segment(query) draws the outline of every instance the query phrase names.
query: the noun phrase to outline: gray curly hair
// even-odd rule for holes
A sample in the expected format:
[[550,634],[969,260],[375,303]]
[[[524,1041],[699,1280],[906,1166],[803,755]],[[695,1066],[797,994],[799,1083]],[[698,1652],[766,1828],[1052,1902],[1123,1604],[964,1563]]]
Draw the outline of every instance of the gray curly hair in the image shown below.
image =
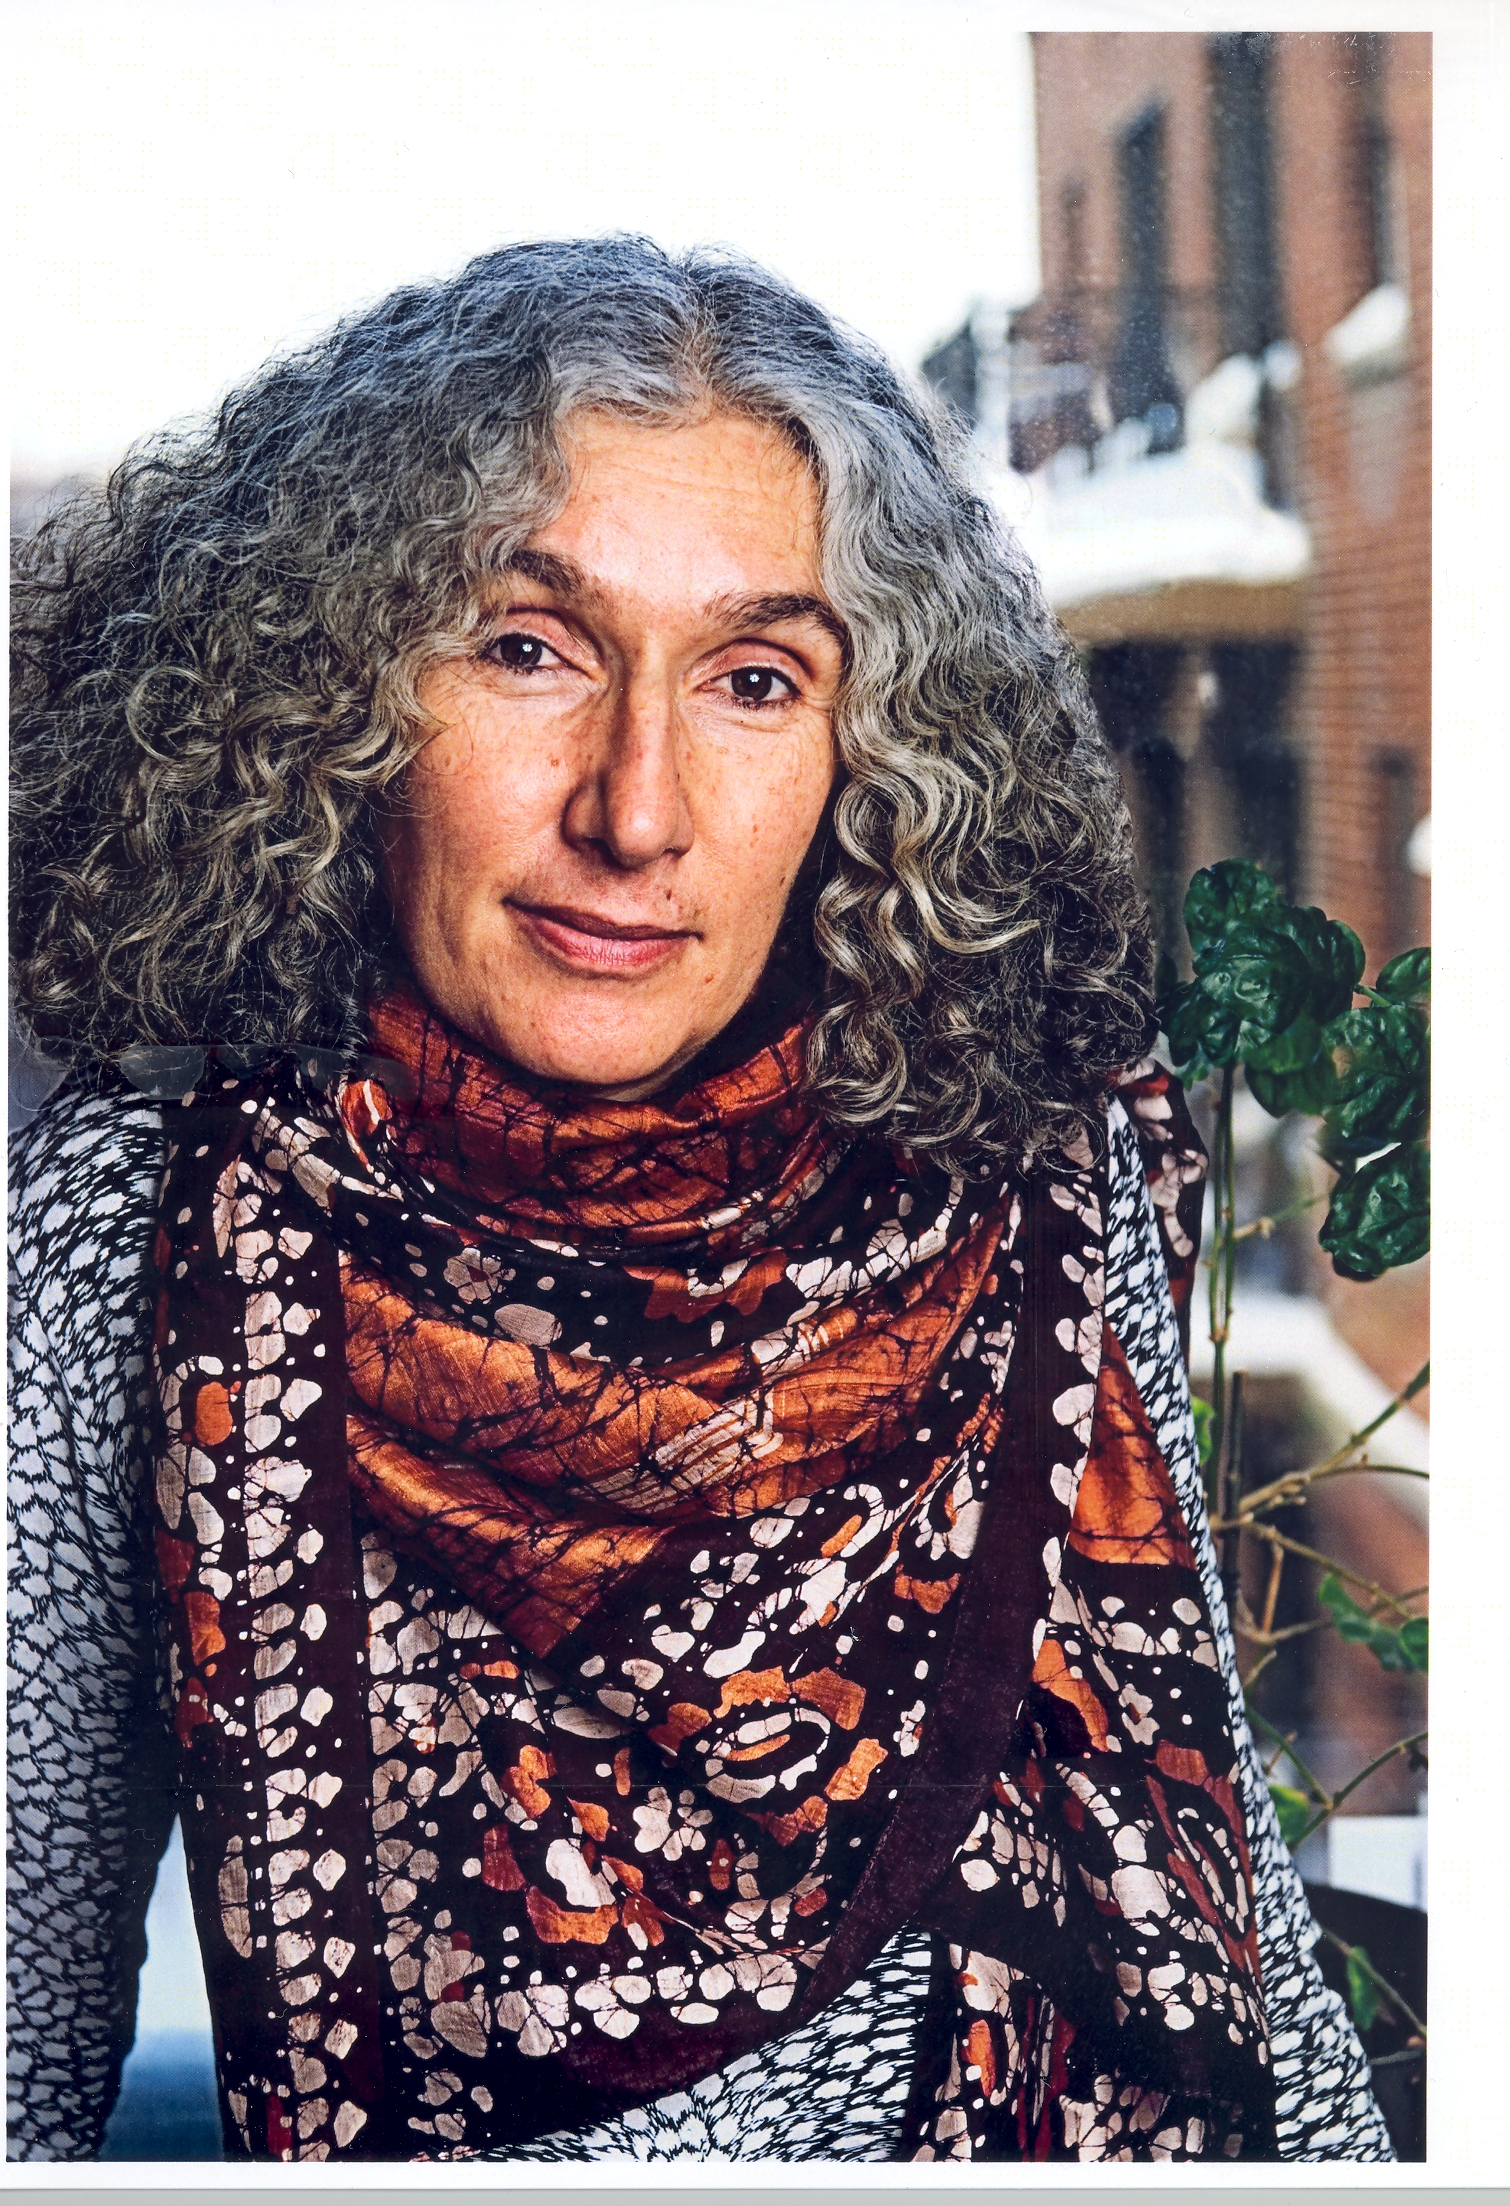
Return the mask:
[[198,1041],[359,1048],[367,1003],[398,955],[379,876],[378,828],[429,728],[416,694],[427,669],[480,634],[488,582],[566,497],[561,424],[586,407],[659,422],[720,407],[777,427],[812,466],[821,501],[821,575],[850,640],[835,724],[843,777],[799,922],[819,990],[808,1056],[809,1093],[825,1116],[973,1174],[1095,1122],[1107,1080],[1150,1040],[1149,939],[1119,787],[1068,641],[1047,610],[1030,568],[965,481],[957,433],[870,345],[764,269],[710,249],[674,257],[635,237],[515,246],[480,257],[449,282],[402,289],[231,395],[208,425],[146,440],[104,487],[57,512],[23,551],[15,614],[13,951],[18,1010],[39,1040],[104,1054]]

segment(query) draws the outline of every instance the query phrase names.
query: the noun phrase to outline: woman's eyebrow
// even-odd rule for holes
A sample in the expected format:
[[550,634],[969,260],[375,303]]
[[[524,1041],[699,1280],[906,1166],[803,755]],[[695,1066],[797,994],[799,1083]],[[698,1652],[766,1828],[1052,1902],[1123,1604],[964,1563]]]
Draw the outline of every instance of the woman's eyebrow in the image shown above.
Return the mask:
[[825,629],[842,650],[847,652],[849,644],[847,632],[833,609],[820,598],[808,594],[774,593],[737,598],[721,597],[709,602],[706,610],[710,618],[737,628],[763,628],[803,618],[810,619]]
[[594,599],[601,594],[581,567],[569,558],[522,546],[509,557],[506,571],[516,573],[561,596],[582,601]]
[[[810,594],[777,592],[738,597],[726,595],[711,599],[704,610],[711,621],[738,629],[762,628],[806,618],[822,627],[848,656],[850,643],[846,628],[825,600]],[[508,559],[508,569],[559,595],[583,605],[602,602],[603,591],[575,561],[557,554],[522,546]]]

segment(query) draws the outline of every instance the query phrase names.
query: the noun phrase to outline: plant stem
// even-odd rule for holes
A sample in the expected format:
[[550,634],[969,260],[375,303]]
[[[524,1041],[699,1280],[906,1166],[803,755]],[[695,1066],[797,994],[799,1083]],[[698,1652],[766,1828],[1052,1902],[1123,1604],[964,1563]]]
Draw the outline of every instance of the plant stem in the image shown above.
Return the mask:
[[1256,1625],[1239,1626],[1243,1636],[1257,1644],[1277,1648],[1296,1638],[1310,1635],[1316,1632],[1335,1628],[1335,1619],[1329,1615],[1310,1618],[1303,1622],[1275,1630],[1268,1630]]
[[1308,1484],[1345,1470],[1364,1469],[1424,1477],[1428,1474],[1398,1466],[1365,1464],[1354,1466],[1349,1460],[1380,1427],[1429,1383],[1430,1368],[1429,1361],[1375,1419],[1352,1435],[1320,1463],[1302,1472],[1291,1473],[1265,1487],[1255,1489],[1245,1497],[1243,1514],[1246,1520],[1256,1509],[1278,1505]]
[[[1322,1616],[1314,1616],[1305,1621],[1275,1630],[1247,1622],[1240,1622],[1236,1627],[1244,1637],[1257,1644],[1277,1648],[1292,1639],[1336,1628],[1336,1618],[1329,1613]],[[1401,1594],[1397,1599],[1405,1601],[1424,1597],[1430,1591],[1426,1585]],[[1367,1613],[1372,1621],[1376,1619],[1381,1611],[1376,1603]],[[1274,1549],[1275,1554],[1282,1554],[1284,1550]]]
[[[1266,1725],[1272,1736],[1279,1741],[1268,1761],[1263,1764],[1265,1779],[1272,1778],[1274,1771],[1286,1750],[1285,1738],[1271,1727]],[[1265,1721],[1251,1708],[1248,1712],[1252,1719],[1260,1723]]]
[[1235,1068],[1230,1065],[1222,1069],[1215,1133],[1212,1178],[1214,1205],[1214,1238],[1208,1266],[1209,1335],[1213,1351],[1211,1450],[1214,1492],[1212,1498],[1221,1507],[1222,1451],[1227,1419],[1226,1353],[1231,1314],[1232,1211],[1231,1204]]
[[[1340,1476],[1378,1474],[1429,1480],[1429,1472],[1402,1465],[1365,1462],[1318,1466],[1301,1473],[1287,1474],[1286,1478],[1264,1489],[1256,1489],[1243,1497],[1236,1521],[1243,1529],[1251,1529],[1258,1514],[1304,1502],[1311,1486]],[[1225,1519],[1213,1518],[1211,1528],[1214,1535],[1226,1529]]]
[[1331,1803],[1332,1797],[1296,1751],[1293,1742],[1293,1735],[1284,1735],[1258,1711],[1249,1707],[1248,1714],[1251,1722],[1257,1723],[1277,1745],[1303,1779],[1308,1789],[1317,1802]]
[[1308,1825],[1295,1844],[1300,1845],[1337,1812],[1343,1802],[1373,1774],[1399,1755],[1411,1751],[1430,1735],[1424,1730],[1397,1742],[1358,1773],[1334,1795],[1323,1795],[1325,1803],[1320,1812]]
[[1261,1524],[1248,1524],[1245,1528],[1255,1537],[1265,1540],[1272,1545],[1316,1563],[1352,1584],[1362,1587],[1375,1597],[1376,1601],[1392,1609],[1403,1618],[1410,1620],[1415,1613],[1404,1606],[1405,1601],[1419,1595],[1396,1595],[1329,1556],[1279,1532],[1272,1526]]
[[1244,1373],[1237,1370],[1230,1381],[1226,1444],[1224,1450],[1224,1462],[1219,1482],[1219,1499],[1222,1517],[1226,1526],[1221,1538],[1221,1578],[1229,1616],[1235,1621],[1238,1612],[1241,1575],[1239,1522],[1236,1513],[1241,1499],[1244,1393]]
[[1261,1216],[1236,1229],[1233,1236],[1234,1241],[1240,1242],[1256,1235],[1268,1240],[1276,1226],[1328,1199],[1327,1193],[1323,1192],[1290,1203],[1273,1214]]
[[1284,1550],[1276,1547],[1271,1549],[1271,1563],[1260,1628],[1263,1634],[1267,1636],[1273,1632],[1275,1614],[1284,1564]]
[[1372,1421],[1354,1433],[1350,1438],[1328,1461],[1334,1464],[1349,1455],[1364,1442],[1403,1406],[1407,1404],[1430,1383],[1430,1363],[1429,1358],[1408,1383]]
[[1400,2013],[1425,2044],[1427,2037],[1426,2025],[1414,2012],[1402,1996],[1376,1969],[1362,1950],[1347,1943],[1331,1931],[1323,1928],[1322,1935],[1350,1964],[1358,1968]]
[[[1236,1257],[1236,1171],[1233,1123],[1235,1068],[1228,1068],[1225,1077],[1224,1102],[1226,1117],[1226,1139],[1224,1143],[1225,1181],[1225,1210],[1224,1342],[1230,1334],[1234,1298]],[[1231,1417],[1232,1405],[1229,1401],[1227,1411]]]

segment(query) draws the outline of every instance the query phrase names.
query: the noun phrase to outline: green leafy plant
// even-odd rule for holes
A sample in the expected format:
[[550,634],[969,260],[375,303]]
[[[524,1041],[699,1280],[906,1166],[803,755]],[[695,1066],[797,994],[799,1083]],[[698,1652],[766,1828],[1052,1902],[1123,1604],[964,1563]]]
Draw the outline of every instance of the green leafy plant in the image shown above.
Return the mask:
[[1296,1110],[1323,1118],[1322,1154],[1340,1176],[1319,1239],[1342,1276],[1366,1281],[1426,1253],[1429,1242],[1429,1164],[1424,1142],[1429,1074],[1425,1006],[1430,986],[1430,952],[1415,948],[1385,965],[1373,989],[1361,986],[1366,952],[1354,931],[1315,908],[1290,906],[1267,873],[1247,861],[1225,861],[1194,876],[1183,907],[1194,977],[1167,990],[1161,1010],[1172,1054],[1188,1081],[1220,1075],[1227,1084],[1239,1063],[1254,1098],[1274,1117]]
[[[1210,1082],[1216,1093],[1211,1168],[1216,1225],[1206,1266],[1213,1357],[1211,1399],[1195,1403],[1198,1443],[1233,1628],[1255,1653],[1243,1680],[1250,1688],[1289,1638],[1329,1630],[1366,1649],[1389,1672],[1426,1673],[1429,1626],[1417,1607],[1426,1587],[1393,1593],[1298,1539],[1274,1520],[1327,1479],[1384,1468],[1367,1453],[1376,1432],[1429,1381],[1426,1365],[1385,1409],[1323,1461],[1246,1492],[1243,1465],[1243,1374],[1227,1369],[1239,1244],[1326,1200],[1318,1238],[1339,1276],[1366,1282],[1425,1254],[1429,1246],[1429,950],[1417,947],[1395,958],[1365,987],[1366,950],[1353,930],[1316,908],[1291,906],[1262,868],[1229,860],[1195,874],[1183,905],[1193,973],[1184,983],[1168,966],[1161,978],[1161,1016],[1172,1059],[1187,1083]],[[1298,1111],[1317,1121],[1316,1152],[1336,1176],[1329,1196],[1307,1197],[1272,1216],[1237,1222],[1234,1109],[1238,1078],[1271,1117]],[[1270,1741],[1269,1788],[1285,1843],[1297,1848],[1332,1817],[1360,1786],[1397,1756],[1424,1768],[1424,1731],[1399,1740],[1332,1792],[1250,1701],[1254,1728]],[[1385,2003],[1425,2032],[1363,1951],[1332,1940],[1346,1956],[1351,2005],[1360,2029],[1368,2029]],[[1283,1573],[1291,1559],[1320,1568],[1316,1614],[1301,1623],[1275,1627]],[[1243,1542],[1267,1554],[1266,1588],[1256,1616],[1243,1596]]]
[[1353,1946],[1346,1956],[1346,1964],[1349,2002],[1354,2020],[1361,2033],[1370,2029],[1378,2015],[1380,1980],[1374,1970],[1366,1949],[1361,1946]]
[[1341,1639],[1367,1646],[1385,1670],[1427,1672],[1429,1620],[1416,1615],[1397,1627],[1382,1622],[1376,1609],[1365,1609],[1351,1597],[1333,1572],[1325,1575],[1318,1589],[1318,1599],[1330,1612]]
[[1191,1405],[1196,1432],[1199,1463],[1204,1467],[1211,1459],[1213,1452],[1212,1430],[1213,1410],[1212,1405],[1199,1396],[1191,1395]]
[[1307,1793],[1271,1778],[1268,1787],[1276,1812],[1282,1837],[1291,1848],[1299,1844],[1307,1832],[1311,1821],[1312,1803]]

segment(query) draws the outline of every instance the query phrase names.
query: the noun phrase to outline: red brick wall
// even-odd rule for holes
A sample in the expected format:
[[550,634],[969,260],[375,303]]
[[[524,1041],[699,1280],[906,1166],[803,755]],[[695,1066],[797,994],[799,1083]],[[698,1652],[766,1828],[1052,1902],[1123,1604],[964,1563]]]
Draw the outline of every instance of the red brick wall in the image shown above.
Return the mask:
[[1384,104],[1396,168],[1398,267],[1412,310],[1410,361],[1404,373],[1385,382],[1351,389],[1325,355],[1322,338],[1357,302],[1367,281],[1350,177],[1349,50],[1340,36],[1299,34],[1278,39],[1275,106],[1282,262],[1291,327],[1304,363],[1296,410],[1301,450],[1300,501],[1314,543],[1299,720],[1308,763],[1306,882],[1311,896],[1355,927],[1377,958],[1426,935],[1427,899],[1408,877],[1386,875],[1389,791],[1380,761],[1391,752],[1410,760],[1413,810],[1418,818],[1430,804],[1430,36],[1390,35],[1384,42]]
[[[1425,887],[1390,862],[1389,837],[1430,808],[1430,35],[1385,36],[1382,98],[1396,172],[1398,267],[1412,310],[1411,356],[1404,373],[1363,388],[1350,388],[1326,358],[1321,340],[1360,298],[1368,280],[1354,167],[1356,47],[1340,34],[1282,34],[1276,39],[1272,82],[1278,254],[1289,329],[1302,354],[1302,380],[1292,399],[1297,447],[1296,497],[1315,546],[1291,733],[1304,761],[1303,890],[1362,934],[1375,962],[1427,933]],[[1217,281],[1207,43],[1199,33],[1035,34],[1044,293],[1055,294],[1076,279],[1067,262],[1063,187],[1084,183],[1082,284],[1113,289],[1119,280],[1118,136],[1152,99],[1165,106],[1170,283],[1201,291]],[[1404,784],[1383,771],[1392,757],[1409,767]]]
[[1207,181],[1210,161],[1205,40],[1196,34],[1118,33],[1034,34],[1043,289],[1055,293],[1074,280],[1066,261],[1062,209],[1065,184],[1084,183],[1087,264],[1079,280],[1094,287],[1116,287],[1120,271],[1117,145],[1120,134],[1153,100],[1165,105],[1168,175],[1168,281],[1179,286],[1206,287],[1215,281],[1214,238]]

